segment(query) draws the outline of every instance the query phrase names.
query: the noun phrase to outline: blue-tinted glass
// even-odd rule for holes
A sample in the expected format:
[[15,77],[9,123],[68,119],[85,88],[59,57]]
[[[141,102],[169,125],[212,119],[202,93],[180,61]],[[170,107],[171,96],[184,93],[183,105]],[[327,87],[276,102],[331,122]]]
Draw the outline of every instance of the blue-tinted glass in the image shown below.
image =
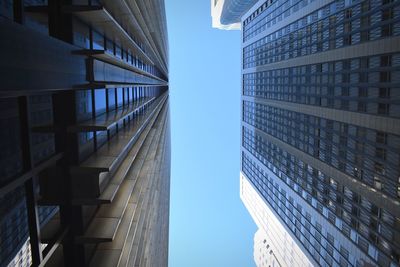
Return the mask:
[[110,110],[115,108],[116,104],[115,99],[115,89],[108,89],[108,101],[109,105],[108,106]]
[[9,19],[13,19],[13,1],[11,0],[0,1],[0,16],[3,16]]
[[122,106],[123,104],[123,88],[117,88],[117,101],[118,107]]
[[129,88],[125,88],[123,89],[124,93],[124,105],[130,104],[129,103],[129,95],[128,97]]
[[81,91],[76,91],[76,104],[77,120],[80,121],[90,118],[92,115],[92,99],[91,90],[79,90]]
[[78,136],[80,146],[81,145],[88,143],[89,141],[93,139],[93,132],[86,132],[84,133],[80,133]]
[[120,46],[116,45],[115,48],[115,54],[118,58],[122,58],[122,51]]
[[95,100],[96,114],[100,114],[105,112],[106,108],[106,90],[104,89],[98,89],[100,90],[95,90]]
[[131,103],[133,99],[133,88],[130,88],[128,89],[129,93],[129,102]]
[[137,87],[133,87],[132,90],[133,98],[134,102],[137,98]]
[[111,54],[114,54],[114,47],[113,42],[108,39],[106,41],[106,51]]
[[90,35],[88,26],[82,23],[77,20],[74,20],[73,23],[74,32],[73,30],[74,38],[73,36],[74,44],[75,45],[76,45],[82,48],[89,49],[90,47],[90,39],[89,35]]
[[104,49],[104,37],[102,35],[95,31],[93,31],[93,49]]

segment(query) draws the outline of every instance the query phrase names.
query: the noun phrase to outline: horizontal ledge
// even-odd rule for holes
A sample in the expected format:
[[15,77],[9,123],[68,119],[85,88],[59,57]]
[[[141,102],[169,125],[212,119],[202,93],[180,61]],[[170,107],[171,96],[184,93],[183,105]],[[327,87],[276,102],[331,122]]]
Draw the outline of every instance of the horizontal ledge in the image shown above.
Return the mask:
[[117,57],[109,53],[105,50],[95,49],[86,49],[82,50],[74,51],[74,54],[80,55],[84,55],[89,56],[102,61],[128,70],[160,81],[162,82],[166,82],[166,81],[158,77],[139,68],[133,65],[128,62]]
[[[137,173],[136,164],[144,164],[140,161],[135,161],[139,154],[151,128],[154,124],[156,118],[153,116],[150,122],[144,127],[142,131],[139,131],[139,136],[135,143],[128,153],[123,161],[112,175],[112,177],[104,179],[103,182],[105,185],[105,189],[101,190],[100,196],[94,198],[92,197],[82,197],[71,200],[73,204],[84,204],[91,205],[108,204],[112,203],[114,199],[121,189],[120,187],[124,180],[136,180],[137,176],[136,171]],[[101,184],[99,188],[104,188]]]
[[111,242],[114,238],[121,220],[120,218],[94,218],[91,222],[86,232],[83,236],[79,236],[74,239],[78,243],[94,243]]
[[[105,144],[101,147],[79,166],[72,167],[69,169],[79,175],[85,174],[91,174],[111,171],[115,166],[116,163],[120,161],[121,157],[125,157],[128,152],[140,134],[145,128],[151,119],[154,113],[161,109],[162,106],[167,98],[165,94],[159,97],[153,104],[146,114],[142,114],[141,120],[139,124],[133,124],[129,127],[125,128],[119,132]],[[111,149],[116,146],[120,147],[119,154],[118,155],[110,154]]]
[[[101,6],[95,5],[97,6],[79,5],[68,5],[62,7],[61,11],[65,13],[79,12],[86,11],[92,11],[101,10],[102,8]],[[47,13],[49,10],[48,5],[34,5],[30,6],[23,7],[26,12],[39,13]]]
[[68,132],[76,132],[99,131],[104,131],[108,130],[115,125],[125,119],[150,103],[156,98],[154,96],[143,103],[141,100],[138,104],[129,105],[124,107],[99,116],[95,118],[81,123],[77,125],[68,127]]
[[77,205],[95,205],[108,204],[112,203],[113,200],[118,191],[119,187],[119,185],[113,184],[109,184],[105,190],[101,194],[98,198],[77,198],[72,200],[72,204]]
[[[145,103],[138,106],[134,106],[130,105],[130,106],[117,109],[106,114],[101,115],[94,119],[81,123],[77,125],[68,127],[68,132],[74,133],[79,132],[103,131],[109,130],[112,127],[117,123],[131,115],[139,109],[143,107],[151,101],[155,99],[154,97]],[[35,133],[54,133],[59,130],[53,125],[43,125],[39,126],[35,126],[31,128],[31,131]],[[107,118],[104,122],[102,126],[100,121],[97,126],[95,120],[101,120],[104,115],[107,117],[117,116],[121,112],[120,116],[113,121],[107,123]],[[94,122],[91,125],[90,122]]]
[[114,88],[126,86],[136,86],[151,87],[155,87],[168,86],[167,82],[160,84],[139,83],[131,82],[127,83],[125,82],[105,81],[95,81],[85,84],[75,85],[74,88],[76,90],[98,89],[110,88]]
[[98,31],[105,34],[109,38],[113,40],[119,39],[121,43],[125,48],[129,47],[138,54],[141,58],[143,60],[150,64],[155,65],[152,61],[146,54],[142,49],[132,38],[126,31],[114,18],[104,7],[100,6],[67,6],[63,7],[63,11],[72,13],[79,18],[89,25],[90,25]]

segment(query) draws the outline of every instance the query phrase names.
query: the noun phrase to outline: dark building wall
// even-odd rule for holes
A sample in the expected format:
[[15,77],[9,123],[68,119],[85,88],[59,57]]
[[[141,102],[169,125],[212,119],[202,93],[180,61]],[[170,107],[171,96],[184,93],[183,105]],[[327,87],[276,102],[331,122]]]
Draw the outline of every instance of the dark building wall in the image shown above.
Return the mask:
[[[0,0],[0,77],[3,82],[0,88],[0,191],[0,266],[5,266],[17,255],[14,263],[53,266],[81,266],[89,264],[95,257],[97,247],[104,242],[101,238],[93,237],[90,242],[76,242],[77,237],[86,234],[94,218],[98,217],[104,200],[98,200],[109,191],[124,167],[127,181],[129,167],[135,165],[132,156],[140,151],[142,145],[138,140],[146,139],[145,134],[168,102],[168,52],[166,26],[163,1],[138,2],[134,5],[127,1],[53,1]],[[165,170],[160,177],[161,201],[147,204],[164,211],[159,219],[152,219],[154,224],[166,237],[156,253],[151,247],[146,249],[162,264],[166,264],[166,257],[168,234],[168,221],[169,189],[169,161],[162,161]],[[89,167],[97,174],[97,184],[85,190],[74,182],[81,179],[70,169],[81,171],[94,162],[95,167]],[[99,160],[104,157],[113,158],[113,164]],[[102,19],[113,20],[110,24],[98,23]],[[122,194],[117,188],[114,193],[117,198]],[[163,134],[164,141],[168,143],[169,135]],[[169,159],[169,150],[163,154],[165,159]],[[30,244],[30,249],[25,248],[27,239]],[[154,239],[150,232],[146,237]],[[113,245],[114,236],[108,242]],[[121,221],[124,213],[125,208],[120,215]],[[152,216],[139,215],[148,219]],[[116,233],[123,231],[117,227]],[[111,196],[107,201],[114,201]]]

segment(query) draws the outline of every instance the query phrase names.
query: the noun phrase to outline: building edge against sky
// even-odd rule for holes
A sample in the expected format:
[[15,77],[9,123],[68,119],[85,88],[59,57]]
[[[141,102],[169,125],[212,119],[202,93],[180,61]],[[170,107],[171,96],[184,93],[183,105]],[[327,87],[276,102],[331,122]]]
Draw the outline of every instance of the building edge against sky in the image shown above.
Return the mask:
[[0,88],[0,230],[0,266],[168,266],[170,171],[170,143],[168,69],[168,38],[164,0],[136,1],[129,0],[47,1],[0,0],[0,77],[2,81]]
[[300,247],[280,222],[274,213],[265,202],[265,201],[257,190],[245,176],[243,173],[240,173],[240,198],[256,224],[258,229],[254,236],[254,261],[258,267],[267,266],[299,266],[310,267],[314,266],[303,252]]
[[400,1],[384,0],[380,1],[318,0],[296,1],[277,0],[273,1],[259,1],[241,18],[242,28],[242,113],[242,172],[276,216],[278,220],[315,265],[344,266],[400,266],[400,168],[400,136],[399,121],[400,113],[398,88],[400,60]]
[[211,0],[211,6],[210,4],[211,9],[212,25],[213,28],[215,28],[223,30],[240,30],[241,25],[239,20],[234,23],[233,23],[226,25],[221,23],[221,19],[222,13],[224,6],[225,0]]

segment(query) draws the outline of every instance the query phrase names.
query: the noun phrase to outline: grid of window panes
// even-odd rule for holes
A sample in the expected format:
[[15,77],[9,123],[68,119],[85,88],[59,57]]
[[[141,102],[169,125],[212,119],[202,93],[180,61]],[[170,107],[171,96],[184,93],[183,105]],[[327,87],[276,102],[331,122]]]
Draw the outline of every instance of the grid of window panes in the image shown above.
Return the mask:
[[21,247],[28,237],[28,226],[26,208],[24,186],[18,188],[1,199],[0,212],[0,266],[4,266],[11,260]]
[[395,199],[400,199],[399,183],[400,171],[400,136],[330,120],[252,102],[243,101],[243,121],[276,138],[347,174],[380,191]]
[[331,233],[330,233],[308,212],[291,196],[275,182],[273,178],[266,173],[254,162],[243,153],[242,169],[244,173],[258,190],[269,205],[274,210],[281,220],[317,262],[322,266],[362,266],[361,261],[357,261],[353,255],[337,241]]
[[[0,199],[0,266],[6,265],[14,256],[25,242],[28,237],[28,226],[26,208],[24,187],[18,187]],[[1,117],[0,120],[1,130],[0,145],[1,149],[0,158],[0,185],[3,186],[20,175],[23,171],[22,165],[23,163],[20,138],[20,123],[19,104],[17,98],[4,98],[0,100]],[[29,123],[30,127],[52,124],[52,106],[51,95],[34,95],[27,98]],[[53,134],[49,133],[35,133],[31,128],[30,135],[30,147],[32,158],[32,162],[34,166],[54,155],[55,151]],[[39,206],[38,209],[39,220],[42,226],[52,216],[57,209],[52,206]]]
[[[20,248],[24,248],[24,245],[29,237],[28,232],[28,222],[27,211],[24,187],[22,186],[11,192],[1,199],[0,212],[0,266],[5,266],[14,258],[16,253],[20,253],[20,258],[26,263],[31,262],[30,256],[31,258],[30,250],[26,251],[21,251]],[[58,207],[52,206],[38,206],[38,210],[39,222],[41,226],[44,226],[58,210]],[[19,265],[17,266],[30,266],[28,265]]]
[[[395,262],[399,263],[399,249],[396,242],[398,233],[399,220],[395,218],[386,211],[377,207],[360,195],[343,186],[339,185],[335,180],[264,139],[256,133],[244,128],[243,133],[243,147],[249,152],[292,189],[312,207],[342,233],[343,237],[336,239],[329,238],[343,251],[347,251],[339,247],[338,242],[344,238],[354,243],[362,250],[382,266],[389,266],[390,259],[393,258]],[[317,255],[312,247],[305,245],[310,254]],[[254,184],[261,191],[265,190],[265,185]],[[243,153],[243,165],[247,161],[252,161]],[[253,179],[261,181],[263,176],[259,173]],[[276,211],[275,203],[267,200]],[[300,241],[304,242],[302,238],[296,234]],[[320,261],[320,256],[316,256],[316,260]],[[314,249],[321,247],[315,244]],[[266,191],[267,196],[272,194]],[[282,217],[283,221],[288,220]]]
[[307,65],[246,74],[243,75],[243,95],[260,98],[304,104],[371,114],[377,114],[383,116],[400,117],[400,91],[397,90],[400,83],[400,53],[383,55],[358,58]]
[[274,12],[277,7],[277,6],[282,4],[280,0],[267,0],[248,17],[243,21],[242,32],[243,30],[243,40],[244,42],[261,32],[265,28],[261,28],[260,29],[259,24],[266,19],[267,15],[268,15]]
[[[375,40],[391,36],[400,36],[400,2],[392,0],[368,0],[360,1],[338,0],[266,36],[247,46],[243,50],[243,68],[248,68],[321,52],[347,46]],[[276,18],[272,19],[267,23],[265,22],[270,20],[263,20],[266,24],[256,32],[263,32],[271,21],[280,21],[287,17],[286,13],[292,9],[288,8],[285,12],[279,8],[279,13],[275,11],[280,20]],[[298,5],[308,1],[295,1]]]

